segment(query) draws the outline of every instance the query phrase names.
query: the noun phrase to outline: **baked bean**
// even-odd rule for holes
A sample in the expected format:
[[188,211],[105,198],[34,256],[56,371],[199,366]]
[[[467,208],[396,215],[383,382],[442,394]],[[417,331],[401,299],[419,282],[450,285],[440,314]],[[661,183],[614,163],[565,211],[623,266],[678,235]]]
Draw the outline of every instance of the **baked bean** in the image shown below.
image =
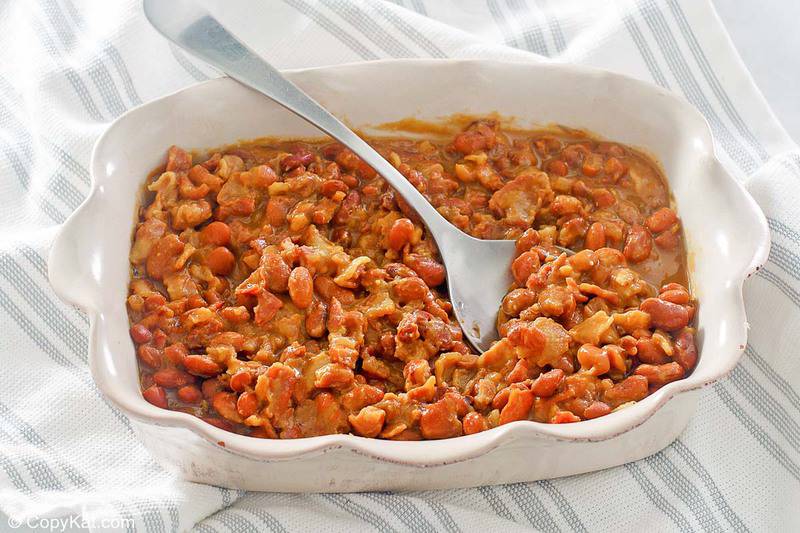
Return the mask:
[[641,400],[648,395],[648,378],[640,374],[636,374],[626,378],[622,381],[616,384],[606,391],[603,397],[603,401],[611,407],[612,409],[628,402]]
[[430,287],[435,287],[442,284],[445,280],[446,272],[444,266],[440,263],[431,258],[417,254],[407,254],[404,259],[404,263],[417,273],[418,276]]
[[591,419],[606,415],[611,412],[610,406],[604,403],[599,401],[595,401],[587,407],[584,411],[583,417],[586,419]]
[[202,398],[202,394],[200,390],[197,386],[193,385],[185,385],[187,386],[180,387],[176,393],[178,398],[183,402],[192,404],[199,403]]
[[599,188],[591,190],[592,197],[597,207],[602,209],[607,208],[615,204],[616,200],[615,196],[607,189],[603,188]]
[[308,335],[313,338],[319,338],[325,335],[327,319],[327,306],[324,302],[314,299],[311,304],[306,314],[305,324]]
[[291,270],[281,256],[275,253],[269,252],[263,255],[261,261],[261,269],[263,277],[269,290],[276,293],[283,293],[288,291],[288,283]]
[[667,250],[673,250],[679,245],[680,241],[680,237],[676,231],[668,230],[655,237],[654,241],[658,247]]
[[559,160],[553,160],[547,163],[547,171],[557,176],[566,176],[568,173],[568,168],[567,164],[563,161]]
[[190,384],[194,382],[194,377],[186,372],[175,368],[163,368],[153,374],[153,379],[156,384],[166,388],[175,388]]
[[637,367],[635,371],[635,375],[643,376],[647,378],[648,384],[652,387],[660,387],[670,382],[683,378],[685,374],[683,367],[678,362],[666,363],[668,364],[656,365],[642,364]]
[[313,280],[311,275],[306,267],[295,267],[291,273],[288,282],[288,290],[293,303],[298,307],[302,309],[308,308],[311,304],[313,297]]
[[201,230],[200,235],[204,244],[215,246],[225,246],[231,243],[231,229],[225,222],[215,221],[209,224]]
[[240,371],[230,377],[229,385],[232,390],[236,392],[242,392],[250,385],[252,381],[252,377],[250,373],[246,371]]
[[615,157],[609,157],[604,164],[604,170],[605,174],[609,177],[615,182],[617,182],[627,170],[624,165],[620,160]]
[[217,392],[212,399],[212,405],[215,411],[225,419],[235,423],[242,423],[242,418],[237,411],[237,398],[234,393],[226,392]]
[[655,212],[646,219],[646,225],[649,230],[654,233],[660,233],[672,227],[679,220],[676,214],[671,208],[663,207]]
[[164,354],[171,363],[176,366],[183,366],[184,362],[184,358],[188,355],[188,350],[186,346],[182,343],[174,343],[164,349]]
[[151,368],[159,368],[162,363],[162,356],[161,351],[154,347],[145,345],[141,345],[137,350],[137,355],[142,363]]
[[414,224],[409,218],[400,218],[393,223],[388,234],[388,243],[390,248],[394,250],[400,250],[410,241],[414,233]]
[[674,290],[670,290],[664,291],[659,294],[659,298],[665,301],[681,305],[688,304],[690,300],[689,293],[685,290]]
[[531,389],[534,395],[544,398],[553,396],[565,377],[564,371],[560,369],[554,369],[540,375],[534,382],[531,387]]
[[525,309],[536,303],[538,298],[535,291],[523,288],[517,288],[508,293],[504,298],[502,302],[502,309],[508,316],[518,316]]
[[219,365],[206,356],[194,354],[191,354],[184,357],[184,366],[189,373],[204,377],[208,377],[218,375],[221,371]]
[[134,324],[130,329],[130,335],[134,342],[138,344],[143,344],[147,343],[151,341],[153,336],[151,332],[148,328],[141,324]]
[[256,413],[258,406],[258,399],[255,393],[251,391],[248,391],[241,394],[238,398],[236,407],[238,412],[241,417],[246,418]]
[[605,228],[603,224],[595,221],[589,228],[585,236],[585,247],[591,250],[596,250],[606,246],[606,241]]
[[623,251],[626,259],[634,263],[642,262],[650,256],[652,248],[652,238],[646,229],[642,225],[633,224],[628,233]]
[[683,306],[657,298],[648,298],[641,303],[639,307],[642,311],[650,315],[652,326],[669,331],[676,330],[686,327],[689,321],[689,314],[687,309]]
[[143,395],[146,401],[156,406],[164,409],[168,409],[168,402],[165,389],[157,385],[152,385],[143,391]]
[[227,248],[223,246],[219,246],[211,251],[206,257],[206,264],[212,272],[217,275],[225,276],[231,273],[235,265],[235,258],[232,252]]
[[529,250],[541,242],[541,238],[539,234],[536,230],[529,228],[516,240],[516,254],[519,255]]
[[423,301],[430,291],[428,287],[422,279],[416,276],[413,276],[400,279],[394,282],[392,286],[394,294],[398,299],[400,303],[407,303],[413,301]]
[[675,337],[673,359],[687,372],[694,368],[698,358],[696,345],[694,335],[690,329],[684,329]]
[[641,362],[649,364],[663,364],[669,361],[669,358],[659,343],[658,343],[651,338],[641,338],[636,341],[637,357]]
[[539,255],[535,252],[529,251],[523,253],[513,261],[511,268],[514,278],[518,285],[524,285],[529,276],[540,267]]

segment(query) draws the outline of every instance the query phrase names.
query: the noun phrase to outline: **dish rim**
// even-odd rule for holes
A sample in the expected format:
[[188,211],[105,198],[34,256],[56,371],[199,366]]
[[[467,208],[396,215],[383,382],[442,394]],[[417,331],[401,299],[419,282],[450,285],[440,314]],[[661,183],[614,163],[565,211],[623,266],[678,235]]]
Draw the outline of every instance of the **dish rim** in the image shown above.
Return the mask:
[[[60,249],[69,241],[79,240],[82,234],[80,219],[92,206],[99,194],[99,154],[110,134],[134,114],[149,106],[163,103],[201,86],[236,82],[225,76],[193,84],[133,108],[114,120],[99,137],[93,146],[90,165],[91,187],[89,195],[64,223],[53,243],[48,260],[48,277],[59,297],[84,309],[90,319],[89,361],[93,379],[105,396],[127,414],[138,420],[153,425],[184,428],[224,448],[227,452],[263,461],[289,460],[343,448],[379,460],[414,466],[430,466],[456,463],[485,454],[507,442],[519,439],[537,439],[555,442],[599,441],[614,438],[644,423],[676,395],[695,390],[721,379],[735,367],[744,351],[747,334],[747,324],[742,289],[744,281],[766,262],[770,244],[770,236],[765,216],[755,201],[739,182],[726,171],[717,157],[709,124],[703,115],[680,96],[641,80],[625,75],[581,65],[476,59],[384,59],[284,71],[290,76],[376,64],[398,63],[504,64],[527,68],[565,70],[591,78],[616,78],[667,99],[695,120],[702,121],[699,133],[710,148],[707,157],[737,189],[749,206],[749,217],[757,226],[760,237],[754,245],[749,263],[731,272],[737,283],[731,288],[744,319],[742,344],[726,360],[722,360],[712,376],[702,379],[693,374],[668,384],[634,405],[620,412],[574,424],[549,424],[532,421],[518,421],[481,433],[436,441],[401,442],[366,438],[350,434],[327,435],[289,440],[270,440],[253,438],[223,430],[187,413],[161,409],[150,404],[139,394],[126,397],[111,383],[99,378],[98,365],[104,364],[103,358],[96,356],[96,344],[103,311],[76,299],[67,288],[68,277],[56,275]],[[134,356],[123,349],[123,356]]]

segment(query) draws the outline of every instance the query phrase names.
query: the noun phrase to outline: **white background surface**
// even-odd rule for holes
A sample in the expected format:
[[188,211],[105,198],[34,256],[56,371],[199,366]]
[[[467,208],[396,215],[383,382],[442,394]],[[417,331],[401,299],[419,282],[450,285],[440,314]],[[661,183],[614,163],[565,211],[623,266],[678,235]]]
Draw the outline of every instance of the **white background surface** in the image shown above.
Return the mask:
[[800,142],[800,0],[714,0],[714,4],[743,60],[780,121],[795,141]]

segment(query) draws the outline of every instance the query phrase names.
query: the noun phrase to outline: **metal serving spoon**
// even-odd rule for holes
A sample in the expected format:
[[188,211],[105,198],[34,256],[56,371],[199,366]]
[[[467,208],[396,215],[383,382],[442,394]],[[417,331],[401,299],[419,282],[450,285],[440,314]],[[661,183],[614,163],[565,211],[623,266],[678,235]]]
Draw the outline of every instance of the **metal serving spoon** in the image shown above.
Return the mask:
[[385,179],[418,214],[435,240],[446,269],[450,298],[456,316],[469,342],[479,351],[486,351],[498,337],[495,323],[500,304],[511,283],[510,263],[514,255],[515,243],[509,240],[483,240],[467,235],[448,222],[400,172],[351,130],[268,63],[245,46],[195,0],[144,0],[144,11],[151,24],[168,39],[243,84],[260,92],[323,131],[351,150]]

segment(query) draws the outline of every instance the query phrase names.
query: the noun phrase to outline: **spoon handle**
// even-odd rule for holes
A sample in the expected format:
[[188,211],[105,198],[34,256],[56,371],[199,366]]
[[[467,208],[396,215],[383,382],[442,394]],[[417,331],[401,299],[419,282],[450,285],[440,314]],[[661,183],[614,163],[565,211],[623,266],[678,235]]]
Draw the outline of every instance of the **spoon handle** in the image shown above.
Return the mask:
[[194,0],[181,0],[166,2],[162,0],[144,0],[145,13],[154,27],[166,37],[188,51],[242,83],[258,91],[312,124],[346,146],[384,178],[416,212],[427,226],[434,238],[450,232],[453,228],[409,181],[383,157],[339,120],[285,77],[280,72],[249,49]]

